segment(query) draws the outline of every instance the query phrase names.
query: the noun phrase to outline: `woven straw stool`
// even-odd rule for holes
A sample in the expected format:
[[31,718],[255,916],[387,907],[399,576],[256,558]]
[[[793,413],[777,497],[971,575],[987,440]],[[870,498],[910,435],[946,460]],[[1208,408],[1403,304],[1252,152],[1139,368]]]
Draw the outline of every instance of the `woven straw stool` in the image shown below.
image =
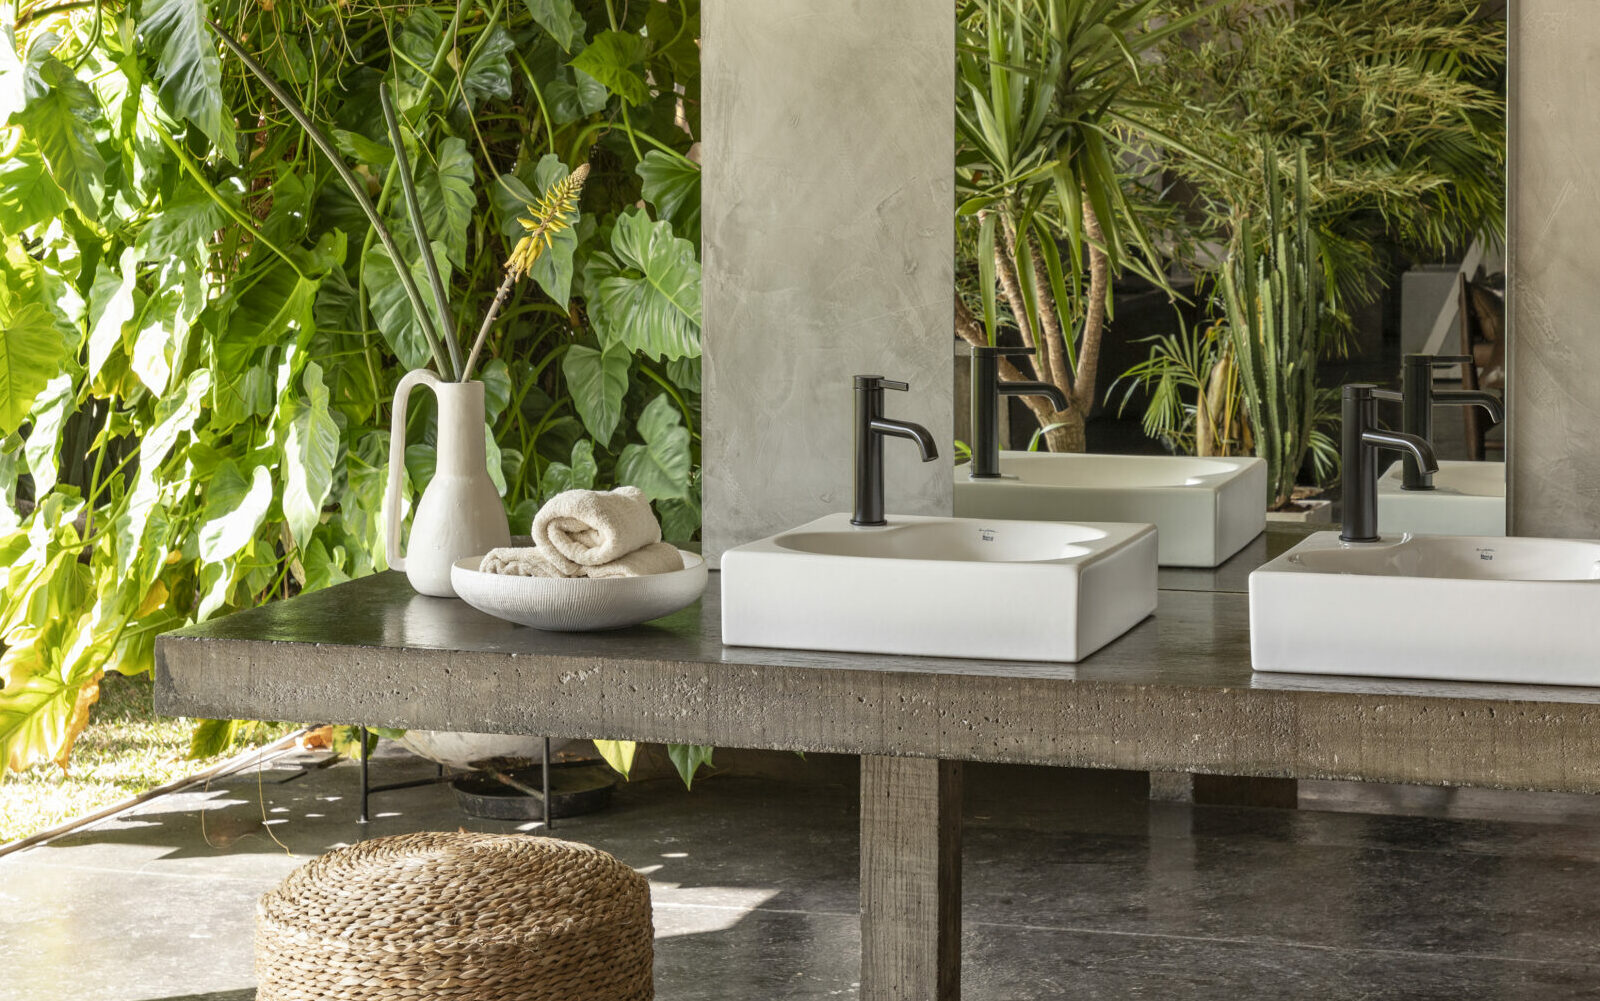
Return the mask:
[[585,845],[528,836],[432,832],[377,839],[328,853],[299,868],[258,902],[255,949],[258,1001],[443,1001],[652,1001],[653,935],[648,881],[606,853]]

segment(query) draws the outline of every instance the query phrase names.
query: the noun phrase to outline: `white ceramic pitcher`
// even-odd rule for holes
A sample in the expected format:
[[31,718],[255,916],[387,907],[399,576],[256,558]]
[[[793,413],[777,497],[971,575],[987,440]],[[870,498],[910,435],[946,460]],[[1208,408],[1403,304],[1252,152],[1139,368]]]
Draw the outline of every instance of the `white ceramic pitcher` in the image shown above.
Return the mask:
[[[488,473],[485,443],[485,400],[483,383],[475,381],[460,383],[441,380],[430,371],[417,369],[404,375],[394,395],[385,515],[388,562],[391,568],[404,571],[414,589],[427,596],[454,597],[450,570],[456,560],[510,544],[509,527],[503,504]],[[401,545],[401,488],[404,471],[406,411],[410,392],[420,384],[433,390],[439,402],[435,473],[416,506],[408,547]]]

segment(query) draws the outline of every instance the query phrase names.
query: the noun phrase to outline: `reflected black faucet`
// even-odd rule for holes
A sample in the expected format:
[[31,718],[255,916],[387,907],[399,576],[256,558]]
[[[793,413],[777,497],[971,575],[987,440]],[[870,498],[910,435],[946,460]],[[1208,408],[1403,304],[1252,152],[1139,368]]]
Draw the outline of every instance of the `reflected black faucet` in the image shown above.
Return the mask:
[[[1474,364],[1473,359],[1466,356],[1440,356],[1424,354],[1407,354],[1404,358],[1401,391],[1377,390],[1373,393],[1378,399],[1402,403],[1402,430],[1406,433],[1429,441],[1433,439],[1433,407],[1439,405],[1481,406],[1488,411],[1492,421],[1497,424],[1504,421],[1504,408],[1500,398],[1489,391],[1460,389],[1436,390],[1433,383],[1433,366],[1448,364]],[[1403,458],[1403,488],[1407,490],[1433,490],[1432,473],[1423,471],[1414,456],[1407,454]]]
[[886,524],[884,513],[884,477],[882,440],[884,436],[909,438],[919,445],[924,463],[939,458],[933,436],[922,425],[883,417],[883,390],[888,389],[904,391],[910,389],[906,383],[886,379],[877,375],[858,375],[854,378],[855,396],[855,439],[854,508],[852,524],[858,526],[881,526]]
[[1424,438],[1409,433],[1384,431],[1377,429],[1377,403],[1380,398],[1392,398],[1392,394],[1371,384],[1351,384],[1343,386],[1342,409],[1343,513],[1341,539],[1347,542],[1379,542],[1377,519],[1377,454],[1380,448],[1401,451],[1414,457],[1423,473],[1430,475],[1438,470],[1437,460],[1431,444]]
[[1036,349],[1025,347],[1004,347],[974,346],[971,352],[971,414],[973,437],[971,452],[970,478],[1000,478],[999,461],[999,406],[1001,396],[1043,396],[1049,398],[1057,411],[1065,411],[1070,404],[1064,393],[1053,384],[1030,381],[1005,382],[999,378],[998,362],[1001,356],[1033,355]]

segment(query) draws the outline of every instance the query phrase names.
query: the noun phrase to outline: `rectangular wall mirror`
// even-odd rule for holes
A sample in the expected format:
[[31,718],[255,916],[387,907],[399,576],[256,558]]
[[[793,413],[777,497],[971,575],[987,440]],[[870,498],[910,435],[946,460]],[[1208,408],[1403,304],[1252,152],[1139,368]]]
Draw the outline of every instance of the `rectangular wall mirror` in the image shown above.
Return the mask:
[[1259,533],[1266,519],[1324,522],[1331,526],[1352,479],[1339,471],[1341,385],[1372,382],[1382,390],[1377,415],[1390,429],[1427,436],[1440,462],[1435,474],[1383,452],[1375,491],[1381,533],[1505,534],[1505,366],[1506,47],[1504,3],[1469,0],[1319,0],[1263,4],[1125,3],[1107,18],[1102,5],[1068,0],[970,0],[957,5],[957,277],[955,514],[964,516],[1157,522],[1165,566],[1217,566]]

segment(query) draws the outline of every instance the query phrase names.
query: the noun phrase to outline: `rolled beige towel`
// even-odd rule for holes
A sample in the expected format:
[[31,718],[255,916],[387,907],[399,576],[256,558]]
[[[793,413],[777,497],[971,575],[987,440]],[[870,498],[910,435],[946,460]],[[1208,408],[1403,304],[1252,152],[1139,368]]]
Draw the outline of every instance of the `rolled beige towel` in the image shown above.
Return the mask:
[[585,567],[594,567],[614,562],[635,551],[661,541],[661,530],[647,499],[637,487],[623,486],[611,491],[572,490],[557,495],[544,504],[536,516],[532,528],[532,536],[542,555],[565,576],[575,576]]
[[562,578],[574,575],[564,573],[536,547],[503,547],[492,549],[483,557],[479,568],[480,572],[523,577]]
[[599,579],[642,576],[670,572],[684,569],[684,564],[678,548],[663,541],[645,546],[609,563],[585,568],[587,577]]

